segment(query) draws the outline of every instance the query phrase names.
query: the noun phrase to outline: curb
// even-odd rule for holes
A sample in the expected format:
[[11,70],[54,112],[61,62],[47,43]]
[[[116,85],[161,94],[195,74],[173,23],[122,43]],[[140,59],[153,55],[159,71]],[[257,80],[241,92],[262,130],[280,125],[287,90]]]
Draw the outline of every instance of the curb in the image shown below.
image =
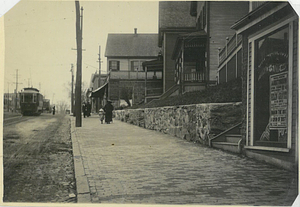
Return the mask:
[[91,203],[91,197],[87,178],[85,172],[81,153],[80,148],[77,137],[75,126],[75,121],[73,117],[70,117],[71,133],[72,146],[73,152],[74,170],[76,183],[77,197],[77,203]]

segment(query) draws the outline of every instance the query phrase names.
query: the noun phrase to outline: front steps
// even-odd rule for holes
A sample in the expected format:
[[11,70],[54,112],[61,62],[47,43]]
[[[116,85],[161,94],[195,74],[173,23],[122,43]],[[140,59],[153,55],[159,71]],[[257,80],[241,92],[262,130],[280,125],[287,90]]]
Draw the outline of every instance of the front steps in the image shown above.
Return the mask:
[[223,141],[212,141],[212,147],[222,149],[226,151],[229,151],[235,153],[241,153],[242,147],[241,145],[242,141],[242,136],[237,134],[229,134],[225,135],[225,140]]
[[227,151],[229,151],[235,153],[241,153],[242,151],[242,137],[240,131],[241,123],[236,125],[221,133],[214,137],[209,140],[209,146],[215,148],[221,149]]

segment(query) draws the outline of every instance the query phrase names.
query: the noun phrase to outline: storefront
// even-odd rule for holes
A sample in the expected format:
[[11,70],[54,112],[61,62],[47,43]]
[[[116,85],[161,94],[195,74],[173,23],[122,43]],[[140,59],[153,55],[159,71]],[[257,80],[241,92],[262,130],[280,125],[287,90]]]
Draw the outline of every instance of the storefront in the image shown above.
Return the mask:
[[244,87],[243,100],[245,108],[244,134],[245,144],[245,149],[259,152],[263,151],[276,154],[276,156],[289,157],[289,161],[295,162],[298,158],[297,154],[298,130],[297,124],[298,114],[298,28],[298,17],[290,5],[286,2],[265,3],[236,23],[233,27],[238,33],[243,35],[243,72]]

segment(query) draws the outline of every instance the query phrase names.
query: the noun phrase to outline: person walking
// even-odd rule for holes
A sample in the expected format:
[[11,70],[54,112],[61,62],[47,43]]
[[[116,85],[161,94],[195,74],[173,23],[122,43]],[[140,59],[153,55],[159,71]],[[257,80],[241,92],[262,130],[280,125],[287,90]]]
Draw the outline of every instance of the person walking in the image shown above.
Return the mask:
[[52,112],[54,116],[55,114],[55,104],[52,109]]
[[112,120],[112,113],[114,109],[113,105],[110,103],[112,103],[109,99],[103,109],[105,113],[105,122],[106,124],[110,124],[110,123]]
[[90,102],[87,102],[87,117],[90,117],[91,115],[91,106]]
[[83,103],[82,108],[82,113],[83,111],[84,119],[87,115],[87,107],[85,103]]

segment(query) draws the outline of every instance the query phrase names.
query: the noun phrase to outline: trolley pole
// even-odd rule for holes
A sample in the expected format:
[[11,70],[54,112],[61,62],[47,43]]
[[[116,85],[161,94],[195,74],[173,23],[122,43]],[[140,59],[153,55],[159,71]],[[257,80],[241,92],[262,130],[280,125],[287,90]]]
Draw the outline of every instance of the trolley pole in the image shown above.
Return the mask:
[[75,103],[76,127],[81,127],[82,125],[81,106],[81,92],[82,72],[82,36],[83,12],[83,8],[81,8],[81,16],[80,13],[80,8],[79,1],[75,1],[76,13],[76,29],[77,49],[77,68],[76,77],[75,96]]

